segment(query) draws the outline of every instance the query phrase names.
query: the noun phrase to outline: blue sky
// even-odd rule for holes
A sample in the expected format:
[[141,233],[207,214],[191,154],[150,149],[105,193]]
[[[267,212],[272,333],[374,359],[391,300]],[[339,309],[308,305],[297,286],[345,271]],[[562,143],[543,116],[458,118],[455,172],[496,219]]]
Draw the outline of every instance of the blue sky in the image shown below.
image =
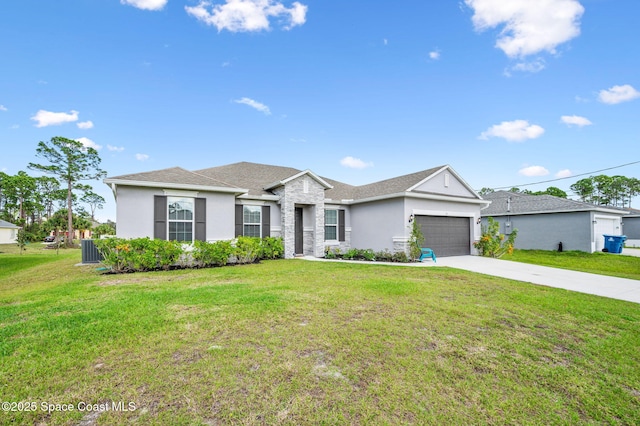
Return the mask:
[[[536,190],[555,185],[565,190],[583,174],[640,160],[640,25],[640,3],[636,0],[484,0],[384,2],[380,1],[178,0],[5,0],[0,7],[0,49],[2,56],[0,87],[0,170],[13,175],[34,161],[37,143],[61,135],[98,148],[103,168],[112,176],[178,166],[193,170],[241,161],[251,161],[313,170],[317,174],[353,184],[367,183],[448,163],[474,188],[516,186]],[[115,200],[106,185],[95,181],[94,187],[108,202],[97,218],[115,220]],[[640,163],[602,172],[640,178]],[[570,178],[532,186],[526,184],[560,177]]]

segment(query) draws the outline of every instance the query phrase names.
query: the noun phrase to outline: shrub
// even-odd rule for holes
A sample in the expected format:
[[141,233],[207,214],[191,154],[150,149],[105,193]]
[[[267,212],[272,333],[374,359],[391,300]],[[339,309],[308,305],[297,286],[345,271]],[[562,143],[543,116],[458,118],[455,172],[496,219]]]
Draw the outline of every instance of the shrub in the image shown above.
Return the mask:
[[261,250],[260,259],[278,259],[284,257],[284,246],[282,238],[276,237],[264,237],[260,242],[261,246]]
[[328,259],[336,259],[341,257],[341,253],[340,248],[336,247],[334,248],[330,247],[326,247],[325,250],[325,258]]
[[353,249],[349,249],[346,253],[343,254],[342,258],[346,260],[353,260],[357,258],[359,254],[359,250],[354,248],[351,248]]
[[375,261],[376,257],[375,252],[371,249],[364,249],[359,252],[359,257],[363,258],[364,260],[371,261]]
[[389,262],[393,261],[393,254],[387,249],[375,253],[375,256],[376,260],[385,262]]
[[231,255],[232,255],[234,250],[230,241],[218,241],[214,242],[194,241],[194,248],[191,254],[195,265],[200,267],[223,266],[227,264]]
[[488,257],[499,258],[506,253],[511,254],[513,251],[515,239],[517,235],[517,229],[514,229],[510,235],[506,239],[504,234],[499,233],[499,223],[495,221],[492,217],[489,217],[487,226],[482,226],[482,235],[479,241],[474,242],[474,247],[479,250],[480,255]]
[[241,236],[236,239],[233,252],[236,263],[240,264],[253,263],[261,257],[261,249],[260,238]]
[[392,260],[393,262],[406,263],[410,262],[410,260],[406,253],[404,251],[400,251],[393,254]]

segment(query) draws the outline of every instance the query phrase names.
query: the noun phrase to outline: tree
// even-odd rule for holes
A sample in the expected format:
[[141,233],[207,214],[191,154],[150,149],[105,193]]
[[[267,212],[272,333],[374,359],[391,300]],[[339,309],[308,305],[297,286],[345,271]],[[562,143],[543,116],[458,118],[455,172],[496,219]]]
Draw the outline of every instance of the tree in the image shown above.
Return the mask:
[[97,226],[93,229],[93,236],[98,238],[102,236],[103,235],[115,235],[116,231],[114,226],[112,224],[108,223],[104,223]]
[[91,214],[91,221],[95,221],[95,213],[96,209],[101,209],[104,207],[105,199],[101,196],[93,192],[91,187],[88,187],[84,195],[82,196],[81,201],[89,205],[91,211],[90,216]]
[[594,187],[593,177],[589,177],[580,180],[570,186],[570,188],[580,199],[580,201],[589,203],[593,202],[594,192],[595,188]]
[[484,187],[477,193],[482,196],[492,193],[496,192],[495,191],[494,189],[486,187]]
[[48,219],[52,216],[54,209],[54,201],[62,201],[66,200],[66,192],[60,189],[60,183],[54,178],[46,176],[36,178],[38,196],[43,208],[45,217]]
[[48,142],[39,142],[36,152],[37,156],[50,162],[47,166],[29,162],[29,168],[56,176],[60,182],[66,184],[67,200],[67,224],[68,236],[66,243],[69,247],[73,245],[73,215],[72,211],[73,191],[82,189],[81,181],[98,179],[102,178],[107,174],[99,167],[101,160],[95,148],[85,147],[81,142],[61,137],[54,137]]
[[567,193],[564,191],[556,187],[549,187],[544,191],[542,191],[534,192],[533,195],[549,195],[561,198],[567,198]]

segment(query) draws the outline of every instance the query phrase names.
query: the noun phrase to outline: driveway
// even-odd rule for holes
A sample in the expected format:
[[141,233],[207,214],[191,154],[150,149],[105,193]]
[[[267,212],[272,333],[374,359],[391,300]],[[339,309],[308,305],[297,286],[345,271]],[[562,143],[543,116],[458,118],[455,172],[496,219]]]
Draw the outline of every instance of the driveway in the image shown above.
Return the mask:
[[[477,256],[457,256],[451,257],[438,258],[436,263],[430,260],[426,260],[421,263],[399,263],[369,262],[338,260],[330,260],[312,257],[304,257],[308,260],[338,262],[380,264],[387,264],[397,266],[422,267],[449,267],[546,286],[633,302],[640,303],[640,280],[627,279],[561,269]],[[623,254],[636,256],[640,256],[640,250],[624,248]],[[638,264],[640,269],[640,258]]]
[[[536,284],[627,301],[640,303],[640,280],[636,280],[605,276],[510,261],[476,256],[460,256],[454,257],[437,258],[437,266],[444,266]],[[435,266],[432,262],[422,262],[428,264]],[[640,258],[638,262],[640,269]]]

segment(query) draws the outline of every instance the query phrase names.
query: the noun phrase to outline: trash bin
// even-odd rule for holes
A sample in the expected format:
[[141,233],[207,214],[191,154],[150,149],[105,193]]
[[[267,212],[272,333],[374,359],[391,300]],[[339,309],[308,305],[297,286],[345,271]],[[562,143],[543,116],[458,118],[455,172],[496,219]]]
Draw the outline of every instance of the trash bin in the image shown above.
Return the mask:
[[626,239],[626,235],[615,236],[603,234],[604,238],[604,247],[605,251],[612,253],[618,253],[616,254],[622,253],[623,244]]

